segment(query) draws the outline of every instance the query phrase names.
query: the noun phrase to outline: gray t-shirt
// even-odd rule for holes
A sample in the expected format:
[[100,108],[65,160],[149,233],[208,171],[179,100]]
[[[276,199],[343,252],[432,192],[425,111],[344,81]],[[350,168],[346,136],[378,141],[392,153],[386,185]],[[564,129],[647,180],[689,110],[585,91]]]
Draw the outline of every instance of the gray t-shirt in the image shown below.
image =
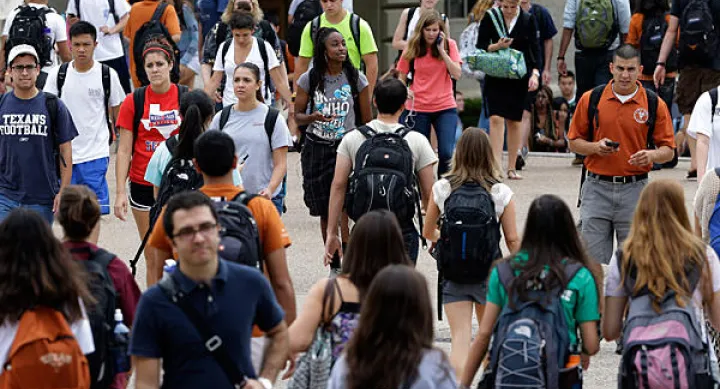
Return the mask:
[[[418,376],[409,389],[457,389],[458,386],[453,368],[451,367],[447,358],[442,351],[435,349],[426,351],[418,368]],[[343,389],[347,388],[347,379],[346,381],[347,369],[346,356],[342,355],[336,362],[332,370],[328,389]]]
[[[242,112],[233,109],[225,126],[222,130],[230,135],[234,140],[238,157],[248,154],[248,158],[241,172],[241,176],[244,188],[250,193],[257,193],[261,190],[267,188],[271,178],[274,167],[270,142],[264,128],[264,122],[269,108],[264,104],[259,104],[256,108],[250,111]],[[288,127],[282,116],[278,116],[272,136],[272,150],[289,146],[291,142]],[[219,130],[219,125],[221,112],[217,112],[210,125],[209,130]],[[273,194],[274,198],[280,191],[282,186],[278,186],[277,190]]]
[[[342,138],[346,132],[356,128],[355,111],[351,88],[344,72],[339,73],[341,74],[335,76],[325,75],[325,80],[324,91],[316,90],[308,102],[308,112],[320,111],[327,116],[330,115],[335,116],[334,120],[327,122],[314,122],[309,125],[307,131],[314,135],[326,140],[337,140]],[[310,85],[309,71],[300,76],[298,80],[298,86],[309,93]],[[363,74],[359,74],[357,85],[358,93],[368,86],[367,78]]]

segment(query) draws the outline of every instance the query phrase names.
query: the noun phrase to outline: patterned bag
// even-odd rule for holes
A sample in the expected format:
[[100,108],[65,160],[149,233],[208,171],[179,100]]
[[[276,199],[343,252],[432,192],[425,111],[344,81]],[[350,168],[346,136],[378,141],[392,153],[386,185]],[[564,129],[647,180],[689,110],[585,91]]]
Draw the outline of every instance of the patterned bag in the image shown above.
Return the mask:
[[[527,68],[523,53],[517,50],[511,48],[507,48],[492,52],[480,49],[476,49],[470,53],[463,59],[468,65],[469,69],[482,71],[487,75],[498,78],[517,79],[523,78],[527,73]],[[500,37],[504,38],[508,36],[503,24],[499,23],[500,11],[496,9],[490,9],[487,13],[490,17]]]
[[[328,384],[333,363],[332,346],[332,335],[327,329],[327,324],[323,319],[320,325],[316,331],[313,341],[305,354],[299,359],[296,370],[293,376],[289,381],[287,389],[305,389],[326,388]],[[335,279],[329,279],[326,285],[323,298],[322,311],[323,317],[326,312],[326,304],[329,299],[329,306],[331,311],[334,306],[335,296],[334,290],[335,284]]]

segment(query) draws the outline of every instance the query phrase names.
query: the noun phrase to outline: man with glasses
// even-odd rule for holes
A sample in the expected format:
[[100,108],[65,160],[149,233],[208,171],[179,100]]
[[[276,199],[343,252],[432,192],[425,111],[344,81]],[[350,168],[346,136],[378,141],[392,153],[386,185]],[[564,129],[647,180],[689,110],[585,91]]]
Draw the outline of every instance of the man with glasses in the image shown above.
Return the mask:
[[[280,305],[285,312],[285,321],[289,325],[294,321],[296,313],[295,295],[287,264],[285,250],[291,243],[282,221],[275,207],[271,201],[261,196],[255,196],[246,203],[257,224],[262,251],[264,267]],[[233,182],[233,172],[239,164],[234,141],[227,133],[215,130],[203,133],[194,144],[195,166],[203,175],[204,185],[198,190],[214,200],[233,200],[245,190],[241,187],[235,186]],[[164,223],[156,223],[148,241],[150,256],[148,260],[148,271],[155,275],[155,281],[160,278],[164,260],[172,257],[177,250],[170,231]],[[256,371],[260,371],[267,340],[261,328],[254,328],[251,346],[253,365]],[[235,296],[245,296],[241,293]],[[244,303],[244,298],[240,304]]]
[[[271,389],[274,381],[287,360],[289,351],[288,330],[280,307],[266,278],[258,270],[218,258],[218,248],[220,243],[218,218],[212,199],[198,191],[180,193],[169,200],[161,223],[166,230],[174,251],[178,254],[179,267],[170,274],[167,279],[147,290],[140,299],[134,323],[130,349],[136,374],[138,388],[160,388],[161,359],[163,373],[162,386],[176,388],[228,388]],[[251,362],[250,345],[254,325],[265,331],[268,338],[263,366],[256,372]],[[271,212],[278,217],[270,202]]]
[[36,81],[40,71],[38,55],[35,49],[29,45],[22,44],[14,47],[9,51],[8,62],[11,76],[13,80],[13,91],[0,97],[0,171],[0,222],[13,209],[19,207],[27,207],[40,213],[52,225],[54,212],[57,208],[62,189],[70,184],[72,172],[72,157],[71,142],[78,134],[69,112],[63,103],[53,95],[41,92],[36,86]]

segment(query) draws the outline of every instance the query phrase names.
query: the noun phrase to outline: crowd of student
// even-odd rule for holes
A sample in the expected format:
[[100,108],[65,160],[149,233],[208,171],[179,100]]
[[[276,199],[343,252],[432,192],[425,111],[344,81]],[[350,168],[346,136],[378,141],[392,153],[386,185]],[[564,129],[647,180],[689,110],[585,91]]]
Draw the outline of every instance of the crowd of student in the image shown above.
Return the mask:
[[[291,388],[467,388],[483,365],[483,387],[577,387],[602,338],[619,341],[621,387],[708,387],[718,379],[717,343],[720,318],[719,206],[720,144],[713,137],[718,104],[720,35],[706,25],[719,25],[720,5],[713,0],[637,1],[634,14],[626,0],[567,0],[557,67],[561,96],[554,98],[551,83],[552,37],[558,32],[546,8],[523,0],[477,1],[458,45],[451,37],[447,19],[427,0],[403,11],[391,44],[400,51],[394,70],[379,78],[377,47],[370,25],[341,0],[299,0],[292,5],[288,42],[281,40],[256,0],[236,0],[221,4],[111,0],[70,0],[64,19],[43,0],[31,0],[10,12],[3,31],[0,61],[8,91],[0,102],[0,387],[122,388],[133,370],[137,388],[218,386],[270,389],[283,370]],[[316,282],[299,310],[285,252],[292,242],[284,224],[288,148],[301,150],[303,199],[311,216],[319,217],[330,276]],[[565,202],[548,193],[532,201],[521,238],[517,230],[514,192],[502,179],[519,179],[527,150],[577,153],[583,165],[578,225]],[[125,221],[129,207],[143,243],[128,269],[121,259],[97,246],[101,215],[112,213]],[[686,141],[702,179],[695,200],[695,228],[684,207],[683,188],[675,181],[647,179],[652,168],[674,161]],[[423,240],[428,240],[438,268],[438,312],[447,314],[452,340],[450,357],[434,348],[432,306],[425,277],[413,269]],[[478,78],[483,89],[486,130],[459,126],[456,81],[464,76]],[[516,69],[494,69],[486,74],[473,64],[489,53],[520,57],[526,72],[512,77]],[[114,205],[106,181],[113,143],[117,143]],[[688,127],[676,137],[670,112],[673,95]],[[148,289],[142,295],[133,277],[138,259],[144,257]],[[576,74],[567,70],[564,55],[574,34]],[[63,230],[63,241],[56,239],[50,226],[56,220]],[[506,133],[508,157],[505,170],[501,163]],[[480,330],[471,342],[473,313]],[[203,80],[203,89],[194,89],[196,75]],[[508,253],[502,261],[501,239],[505,240]],[[435,132],[437,152],[429,140]]]

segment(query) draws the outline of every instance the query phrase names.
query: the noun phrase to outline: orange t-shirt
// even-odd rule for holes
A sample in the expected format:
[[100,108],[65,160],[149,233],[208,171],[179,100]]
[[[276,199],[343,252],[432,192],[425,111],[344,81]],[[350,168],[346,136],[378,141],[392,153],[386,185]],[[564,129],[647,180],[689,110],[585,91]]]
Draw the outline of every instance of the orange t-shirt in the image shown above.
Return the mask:
[[[631,18],[629,27],[629,31],[626,37],[625,43],[629,44],[638,49],[640,48],[640,42],[643,28],[644,16],[642,13],[634,13]],[[652,81],[654,76],[641,73],[638,77],[639,80],[648,81]],[[670,72],[666,74],[666,78],[675,78],[678,72]],[[669,24],[670,16],[669,14],[665,16],[665,21]],[[678,34],[678,42],[679,40],[679,32]]]
[[[130,73],[135,87],[137,88],[141,86],[139,81],[136,76],[136,66],[133,55],[133,46],[136,33],[140,28],[144,24],[150,20],[160,2],[156,0],[142,0],[144,1],[133,4],[130,11],[128,21],[123,32],[124,36],[130,40],[129,44],[130,50]],[[175,9],[172,5],[168,5],[165,11],[159,20],[167,29],[170,35],[172,36],[181,34],[181,30],[178,17]]]
[[[248,207],[256,221],[263,250],[265,256],[279,249],[289,247],[291,243],[289,236],[279,215],[273,203],[265,198],[258,196],[248,201]],[[158,220],[155,224],[147,244],[151,247],[173,253],[173,257],[177,258],[177,254],[173,249],[162,222],[164,216],[165,208],[160,213]],[[209,197],[232,199],[245,190],[241,187],[230,185],[208,185],[200,188],[200,192],[204,193]],[[253,337],[258,337],[264,335],[257,326],[253,326]]]
[[[606,86],[598,104],[597,111],[598,124],[593,133],[593,142],[605,138],[620,143],[619,151],[607,156],[590,155],[585,158],[585,163],[589,171],[598,175],[617,176],[628,176],[648,173],[653,165],[641,166],[636,166],[629,164],[630,157],[635,153],[647,148],[647,134],[648,104],[646,90],[637,81],[638,91],[631,99],[623,103],[612,92],[612,82]],[[658,99],[658,103],[653,138],[656,147],[666,146],[674,148],[675,144],[671,117],[666,104],[662,99]],[[592,91],[588,91],[580,98],[573,117],[567,139],[587,139],[588,133],[588,108],[590,96]]]

